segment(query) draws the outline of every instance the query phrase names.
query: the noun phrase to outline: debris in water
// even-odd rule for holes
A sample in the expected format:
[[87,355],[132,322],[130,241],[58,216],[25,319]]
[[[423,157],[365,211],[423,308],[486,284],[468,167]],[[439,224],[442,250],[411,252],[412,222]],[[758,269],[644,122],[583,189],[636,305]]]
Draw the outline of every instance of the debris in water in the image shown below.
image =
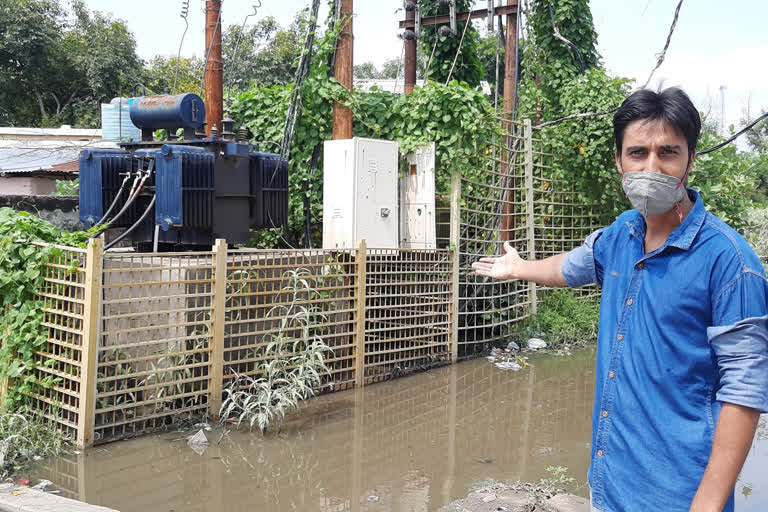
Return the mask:
[[482,498],[482,500],[484,503],[488,503],[496,500],[497,498],[495,494],[488,494]]
[[211,430],[211,428],[209,424],[205,423],[198,423],[194,425],[194,427],[199,429],[203,429],[207,431]]
[[536,350],[543,349],[547,347],[547,343],[543,340],[539,338],[530,338],[527,342],[527,347],[532,350]]
[[493,460],[490,458],[482,458],[484,459],[479,459],[478,462],[482,464],[492,464]]
[[494,356],[489,356],[488,355],[487,360],[491,362],[495,362],[496,361],[496,357]]
[[191,436],[188,440],[188,446],[199,455],[202,456],[207,449],[209,445],[209,441],[205,435],[204,430],[200,429],[194,436]]
[[509,350],[515,352],[520,350],[520,348],[517,343],[513,342],[515,341],[510,341],[507,346],[507,350]]
[[508,370],[517,371],[522,370],[523,366],[513,361],[505,361],[494,364],[496,367],[503,370]]
[[369,495],[366,499],[370,502],[378,502],[380,498],[378,497],[380,496],[373,495]]
[[46,488],[53,485],[51,481],[43,479],[39,483],[32,487],[32,489],[40,490],[41,491],[45,491]]

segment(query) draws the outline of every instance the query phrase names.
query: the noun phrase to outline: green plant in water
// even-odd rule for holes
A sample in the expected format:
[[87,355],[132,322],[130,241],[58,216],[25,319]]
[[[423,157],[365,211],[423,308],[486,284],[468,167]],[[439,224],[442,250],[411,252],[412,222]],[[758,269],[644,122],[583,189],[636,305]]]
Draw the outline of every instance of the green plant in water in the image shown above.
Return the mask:
[[266,316],[279,319],[279,326],[276,332],[266,336],[267,343],[257,355],[259,360],[256,365],[254,376],[236,375],[224,391],[225,398],[220,409],[221,421],[234,420],[238,426],[244,423],[251,429],[257,427],[264,433],[275,421],[281,426],[287,413],[299,407],[301,401],[311,398],[322,383],[323,376],[330,372],[325,359],[331,350],[318,333],[318,325],[326,320],[318,308],[309,304],[320,297],[310,284],[311,273],[305,268],[285,272],[284,276],[289,283],[283,288],[283,294],[290,298],[287,304],[273,307]]
[[0,478],[4,479],[11,475],[27,464],[39,458],[60,455],[67,447],[66,436],[47,420],[34,415],[29,411],[21,409],[17,412],[0,414]]
[[567,289],[555,289],[543,292],[540,296],[537,314],[511,326],[509,333],[510,338],[521,343],[534,336],[543,338],[547,341],[549,349],[555,349],[565,344],[570,346],[579,345],[585,345],[596,340],[599,316],[599,302],[593,298],[578,298],[575,291]]

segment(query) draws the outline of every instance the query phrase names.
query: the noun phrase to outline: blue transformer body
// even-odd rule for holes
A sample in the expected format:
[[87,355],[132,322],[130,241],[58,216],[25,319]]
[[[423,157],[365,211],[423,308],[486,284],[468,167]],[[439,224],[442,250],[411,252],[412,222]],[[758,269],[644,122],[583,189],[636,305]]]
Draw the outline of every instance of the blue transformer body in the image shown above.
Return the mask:
[[[194,94],[139,97],[131,99],[130,114],[132,122],[142,130],[142,141],[122,143],[119,149],[84,150],[80,158],[80,221],[88,228],[101,220],[111,205],[115,205],[107,221],[110,227],[131,228],[127,237],[139,251],[151,250],[154,240],[165,250],[187,250],[191,248],[208,248],[219,237],[233,244],[245,243],[252,237],[251,230],[286,226],[288,219],[288,162],[275,154],[257,152],[255,146],[236,141],[231,118],[223,120],[221,138],[196,133],[205,123],[205,106],[200,97]],[[144,184],[135,194],[133,202],[125,208],[131,188],[142,177],[146,177]],[[155,140],[153,134],[156,129],[168,129],[168,141]],[[138,222],[150,206],[155,197],[154,211]],[[184,128],[183,138],[176,136],[177,128]],[[130,178],[120,190],[126,175]],[[156,236],[155,226],[160,228]]]
[[186,94],[133,97],[130,106],[130,115],[132,123],[143,131],[147,130],[189,128],[196,129],[202,127],[205,122],[206,112],[203,100],[196,94],[186,93]]

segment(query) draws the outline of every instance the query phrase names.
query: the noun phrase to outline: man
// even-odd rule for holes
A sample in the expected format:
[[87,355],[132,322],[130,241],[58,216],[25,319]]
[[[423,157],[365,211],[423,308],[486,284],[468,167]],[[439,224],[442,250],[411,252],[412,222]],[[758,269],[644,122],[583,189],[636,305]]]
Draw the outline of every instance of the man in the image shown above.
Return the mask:
[[472,265],[476,274],[499,279],[520,279],[545,285],[578,287],[590,283],[602,284],[589,481],[593,510],[608,512],[656,511],[733,511],[733,489],[753,439],[760,413],[768,410],[768,282],[759,259],[737,232],[706,211],[700,193],[684,187],[696,157],[695,150],[701,126],[700,115],[684,92],[674,87],[660,93],[641,89],[626,99],[613,117],[617,165],[625,193],[635,209],[622,214],[611,226],[591,234],[580,248],[540,261],[525,261],[506,243],[504,257],[482,259]]

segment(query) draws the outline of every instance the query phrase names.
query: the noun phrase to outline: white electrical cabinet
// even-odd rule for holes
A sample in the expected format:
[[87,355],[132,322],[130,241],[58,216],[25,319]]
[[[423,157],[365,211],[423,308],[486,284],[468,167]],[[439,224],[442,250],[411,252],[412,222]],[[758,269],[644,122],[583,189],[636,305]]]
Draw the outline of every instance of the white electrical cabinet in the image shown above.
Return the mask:
[[435,179],[435,144],[431,143],[416,150],[406,155],[407,165],[405,175],[400,177],[399,181],[400,215],[400,248],[431,249],[436,249]]
[[355,248],[360,240],[366,239],[368,247],[389,249],[398,247],[398,142],[359,138],[345,140],[325,141],[324,146],[324,178],[323,247],[327,249],[344,249]]

